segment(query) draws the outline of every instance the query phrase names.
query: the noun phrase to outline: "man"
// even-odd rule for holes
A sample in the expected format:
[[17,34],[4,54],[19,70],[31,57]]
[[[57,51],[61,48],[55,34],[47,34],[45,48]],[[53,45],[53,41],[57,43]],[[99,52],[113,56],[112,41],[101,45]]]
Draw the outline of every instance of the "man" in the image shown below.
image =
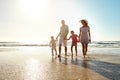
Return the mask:
[[59,53],[58,57],[61,57],[61,50],[62,42],[64,44],[65,52],[65,56],[67,56],[67,39],[66,41],[69,29],[67,25],[66,25],[64,20],[61,20],[62,27],[61,25],[60,31],[56,39],[58,39],[58,37],[60,37],[59,40]]

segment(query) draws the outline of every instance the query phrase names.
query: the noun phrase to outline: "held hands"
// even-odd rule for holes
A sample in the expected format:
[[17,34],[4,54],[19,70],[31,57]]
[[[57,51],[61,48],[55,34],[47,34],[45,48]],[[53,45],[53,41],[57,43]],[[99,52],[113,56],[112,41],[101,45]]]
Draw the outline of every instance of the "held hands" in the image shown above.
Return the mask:
[[78,42],[80,42],[80,38],[78,38]]
[[66,37],[65,36],[64,40],[70,40],[70,37],[69,39]]
[[58,41],[58,37],[56,37],[56,41]]
[[[69,40],[66,36],[64,39],[65,40]],[[58,41],[58,37],[56,37],[56,41]]]
[[68,39],[66,38],[68,37],[64,37],[64,40]]

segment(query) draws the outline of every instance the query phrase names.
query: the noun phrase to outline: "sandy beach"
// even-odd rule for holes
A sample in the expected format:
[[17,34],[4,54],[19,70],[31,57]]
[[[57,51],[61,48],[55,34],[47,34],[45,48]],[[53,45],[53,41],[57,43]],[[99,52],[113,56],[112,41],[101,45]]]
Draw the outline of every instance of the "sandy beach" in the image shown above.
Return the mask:
[[[63,53],[61,58],[53,57],[51,56],[51,52],[50,47],[1,47],[0,50],[0,80],[119,80],[120,78],[120,54],[115,55],[107,53],[102,53],[101,55],[98,51],[98,54],[91,51],[89,51],[86,59],[83,59],[83,58],[81,51],[78,55],[78,57],[72,56],[74,57],[68,56],[66,57],[65,58]],[[70,54],[69,52],[68,54]]]

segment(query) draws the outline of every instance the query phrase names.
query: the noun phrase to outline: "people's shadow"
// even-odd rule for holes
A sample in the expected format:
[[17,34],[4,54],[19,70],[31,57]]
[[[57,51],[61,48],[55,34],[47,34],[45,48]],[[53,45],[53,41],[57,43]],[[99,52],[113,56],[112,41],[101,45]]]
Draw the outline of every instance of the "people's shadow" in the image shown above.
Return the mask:
[[69,65],[66,63],[68,63],[67,59],[68,60],[66,57],[59,57],[59,62],[63,63],[61,64]]
[[116,64],[102,61],[96,60],[95,61],[94,60],[90,61],[92,64],[89,63],[88,65],[90,66],[88,68],[106,77],[111,80],[119,80],[120,78],[120,64]]
[[[92,59],[94,60],[86,60],[82,59],[84,60],[78,59],[76,60],[75,60],[71,62],[72,64],[80,66],[84,68],[92,70],[96,72],[109,79],[110,80],[119,80],[120,78],[120,64],[116,64],[108,62],[106,62],[98,60]],[[86,72],[85,70],[84,72]]]
[[108,62],[106,62],[98,60],[93,59],[89,60],[86,60],[78,58],[59,58],[59,61],[63,63],[64,64],[69,66],[69,64],[71,64],[83,67],[83,68],[87,68],[85,69],[86,71],[83,72],[85,73],[86,72],[87,75],[87,71],[89,69],[95,72],[100,74],[105,77],[111,80],[119,80],[120,78],[120,64],[116,64]]

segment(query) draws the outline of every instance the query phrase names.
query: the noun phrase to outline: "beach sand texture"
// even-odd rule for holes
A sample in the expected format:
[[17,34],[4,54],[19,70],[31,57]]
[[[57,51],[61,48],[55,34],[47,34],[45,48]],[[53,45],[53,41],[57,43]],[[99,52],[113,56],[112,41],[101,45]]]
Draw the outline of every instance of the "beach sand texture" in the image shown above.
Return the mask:
[[120,55],[104,54],[97,54],[91,53],[93,54],[88,54],[89,58],[88,56],[87,59],[84,60],[82,56],[82,53],[79,53],[77,58],[74,55],[73,59],[71,56],[64,57],[64,53],[62,58],[57,58],[51,56],[51,51],[49,47],[2,47],[0,49],[0,80],[119,80],[120,78]]

